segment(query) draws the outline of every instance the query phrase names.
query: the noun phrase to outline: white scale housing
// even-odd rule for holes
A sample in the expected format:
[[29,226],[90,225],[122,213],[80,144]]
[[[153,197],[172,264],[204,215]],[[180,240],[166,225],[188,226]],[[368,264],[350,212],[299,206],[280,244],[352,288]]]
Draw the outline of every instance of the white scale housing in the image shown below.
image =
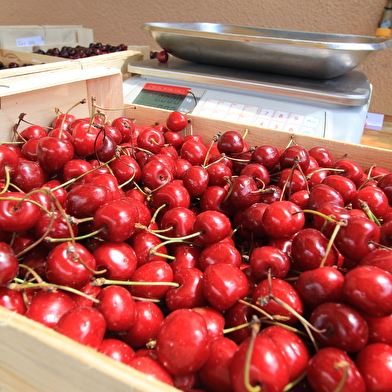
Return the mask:
[[[140,104],[153,107],[186,112],[191,110],[191,114],[208,118],[233,122],[247,126],[256,126],[267,129],[278,130],[353,143],[360,143],[364,128],[371,96],[372,86],[362,72],[355,70],[350,71],[343,75],[332,79],[320,80],[234,69],[189,62],[170,58],[167,63],[159,63],[156,59],[139,61],[131,64],[128,70],[136,75],[124,81],[124,103],[129,104]],[[194,96],[183,92],[190,89],[197,99],[196,106]]]

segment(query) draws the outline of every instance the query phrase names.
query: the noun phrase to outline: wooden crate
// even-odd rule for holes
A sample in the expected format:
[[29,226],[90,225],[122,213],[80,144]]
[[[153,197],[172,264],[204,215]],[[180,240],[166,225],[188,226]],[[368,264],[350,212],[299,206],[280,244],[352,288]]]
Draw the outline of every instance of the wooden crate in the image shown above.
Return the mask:
[[88,103],[75,107],[71,113],[78,117],[85,117],[91,115],[91,97],[95,96],[98,105],[108,108],[116,108],[120,110],[108,111],[108,118],[112,119],[123,114],[122,75],[118,69],[102,67],[96,67],[87,69],[55,70],[37,74],[17,76],[0,80],[0,141],[10,141],[12,136],[12,128],[21,113],[26,113],[25,120],[48,127],[55,116],[55,107],[65,112],[80,100],[86,99]]
[[[25,317],[0,307],[0,391],[9,392],[69,392],[174,392],[178,390],[158,381],[150,379],[145,375],[75,342],[40,324]],[[11,137],[11,129],[20,112],[28,113],[25,119],[48,126],[54,116],[54,108],[59,107],[64,111],[81,99],[96,96],[98,104],[109,108],[122,107],[123,101],[121,71],[102,67],[80,70],[54,71],[45,74],[10,78],[6,80],[0,80],[0,141],[8,141]],[[375,163],[392,171],[392,152],[388,150],[298,135],[294,137],[297,143],[309,148],[318,145],[323,145],[331,151],[335,159],[346,156],[366,168]],[[231,130],[246,131],[242,125],[192,116],[191,123],[187,132],[201,134],[207,143],[215,133]],[[140,125],[166,122],[168,111],[129,105],[123,111],[107,112],[112,118],[123,114],[133,119]],[[287,146],[293,138],[288,132],[266,130],[255,127],[249,127],[246,139],[250,145],[272,144],[280,148]],[[74,114],[81,117],[89,114],[90,108],[84,105],[76,108]]]
[[10,26],[0,26],[0,48],[22,51],[30,53],[38,49],[46,50],[52,47],[60,47],[64,45],[88,45],[94,41],[93,29],[84,28],[80,25],[12,25]]
[[[329,149],[335,159],[346,157],[356,162],[365,169],[375,164],[392,172],[392,150],[385,148],[376,148],[371,146],[359,144],[355,144],[302,135],[295,135],[295,142],[303,146],[308,149],[312,147],[322,145]],[[264,129],[259,127],[238,125],[238,124],[189,115],[192,126],[188,126],[188,131],[202,135],[205,141],[208,142],[214,134],[228,130],[236,130],[240,132],[244,132],[248,129],[246,140],[250,146],[255,146],[263,144],[268,144],[273,145],[281,149],[286,147],[290,142],[293,135],[287,132]],[[138,106],[134,109],[130,104],[126,112],[127,116],[135,119],[139,125],[156,123],[165,124],[169,111]]]
[[[123,81],[132,75],[128,70],[128,66],[133,62],[146,58],[146,47],[142,46],[132,46],[133,49],[96,56],[86,57],[88,58],[70,60],[65,58],[35,53],[31,53],[8,49],[0,49],[0,60],[7,68],[10,62],[17,62],[21,67],[17,68],[5,69],[0,70],[0,79],[3,78],[54,70],[81,69],[86,69],[94,67],[105,67],[119,69],[123,75]],[[29,66],[22,66],[24,64],[33,64]]]

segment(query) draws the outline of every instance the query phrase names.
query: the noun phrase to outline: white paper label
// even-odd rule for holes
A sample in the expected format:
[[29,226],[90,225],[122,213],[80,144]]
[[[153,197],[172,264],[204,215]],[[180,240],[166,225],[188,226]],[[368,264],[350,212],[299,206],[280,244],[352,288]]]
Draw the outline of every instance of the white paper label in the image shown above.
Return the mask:
[[42,36],[32,36],[34,37],[29,37],[16,39],[16,44],[18,47],[31,46],[40,45],[44,45],[44,40]]

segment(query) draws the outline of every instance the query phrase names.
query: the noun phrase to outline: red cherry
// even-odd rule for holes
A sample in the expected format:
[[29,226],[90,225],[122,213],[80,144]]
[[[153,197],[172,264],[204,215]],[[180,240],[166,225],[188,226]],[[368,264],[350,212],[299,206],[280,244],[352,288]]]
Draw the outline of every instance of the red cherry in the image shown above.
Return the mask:
[[24,160],[20,160],[20,161],[16,169],[11,177],[11,182],[24,192],[28,192],[35,188],[41,188],[47,180],[47,176],[42,168],[37,162]]
[[19,270],[19,263],[15,255],[15,253],[11,246],[4,242],[0,242],[0,286],[4,286],[8,283],[12,281],[18,274]]
[[24,299],[22,291],[13,290],[9,288],[5,287],[0,287],[0,306],[4,307],[9,310],[21,314],[25,314],[27,308]]
[[334,160],[330,152],[325,147],[321,146],[314,146],[316,147],[312,147],[309,151],[309,155],[315,159],[320,167],[329,168],[333,166]]
[[[166,261],[166,258],[161,254],[168,254],[166,247],[162,245],[162,241],[155,235],[147,231],[143,231],[139,232],[136,232],[129,240],[136,254],[137,264],[137,268],[147,263],[154,261]],[[159,248],[159,254],[152,254],[151,250],[158,245]]]
[[191,197],[197,197],[202,195],[207,188],[209,184],[209,176],[208,172],[204,167],[200,166],[191,166],[184,174],[183,178],[183,182]]
[[97,270],[101,270],[106,269],[107,271],[101,276],[111,280],[121,280],[125,281],[130,279],[137,266],[137,258],[134,249],[128,244],[124,242],[110,242],[106,241],[99,244],[97,248],[93,250],[93,255],[96,261]]
[[128,345],[124,342],[118,339],[110,338],[105,338],[101,343],[97,351],[115,360],[123,363],[127,365],[131,365],[131,360],[135,357],[135,353],[133,349]]
[[[266,335],[258,334],[254,339],[254,344],[252,350],[249,369],[245,365],[250,342],[250,337],[242,342],[234,355],[229,368],[231,382],[234,390],[237,392],[246,392],[249,390],[245,382],[247,377],[251,386],[263,385],[266,390],[275,392],[282,391],[289,381],[289,372],[287,363],[283,355],[271,338]],[[249,375],[245,375],[245,371],[249,371]]]
[[202,244],[206,245],[221,241],[222,240],[231,234],[232,230],[231,223],[228,217],[222,213],[218,211],[204,211],[196,216],[193,228],[194,232],[200,232],[197,238]]
[[17,168],[19,163],[19,157],[15,151],[8,147],[3,145],[0,145],[0,178],[5,178],[6,176],[6,170],[8,170],[9,174],[13,174]]
[[98,349],[102,342],[105,334],[106,328],[105,320],[101,313],[97,309],[89,307],[77,307],[66,312],[59,320],[54,329],[58,332],[82,344],[93,348],[94,349]]
[[132,359],[129,365],[133,368],[145,374],[148,378],[158,380],[162,382],[171,386],[174,385],[172,376],[170,374],[159,362],[152,358],[145,356],[140,357],[136,357]]
[[137,128],[131,119],[126,117],[118,117],[112,121],[111,126],[117,128],[120,132],[122,137],[121,142],[124,143],[128,142],[132,140],[132,138],[137,138],[137,134],[138,132]]
[[74,288],[79,289],[86,285],[90,281],[93,276],[93,271],[96,267],[96,263],[94,258],[90,252],[82,245],[78,243],[73,244],[65,242],[56,246],[50,253],[47,258],[45,267],[46,277],[51,283]]
[[147,282],[164,283],[161,285],[150,285],[146,284],[129,286],[129,289],[132,295],[136,297],[150,299],[160,299],[164,297],[171,286],[163,284],[169,282],[173,282],[173,272],[169,265],[163,261],[154,261],[142,265],[136,269],[131,278],[131,281],[140,283]]
[[42,324],[50,328],[54,328],[62,316],[68,311],[75,308],[76,304],[68,294],[62,291],[52,292],[38,291],[29,305],[25,314],[26,317]]
[[244,298],[248,292],[248,284],[247,277],[241,269],[232,265],[223,263],[209,265],[204,272],[204,294],[209,304],[216,310],[223,311],[230,308],[240,299]]
[[313,390],[324,392],[336,390],[345,376],[345,372],[347,372],[347,379],[346,379],[343,387],[345,391],[352,392],[363,392],[367,391],[363,377],[352,359],[342,350],[332,347],[327,347],[321,349],[314,355],[310,359],[306,370],[309,383]]
[[296,316],[291,312],[273,299],[266,301],[264,299],[269,296],[270,292],[276,298],[284,303],[296,311],[300,315],[304,315],[304,306],[301,298],[296,290],[287,282],[278,278],[272,278],[271,280],[267,279],[262,280],[256,287],[253,292],[252,298],[252,302],[258,306],[259,306],[270,315],[280,315],[286,317],[286,320],[282,323],[294,325],[298,320]]
[[116,285],[109,285],[101,290],[97,297],[99,301],[95,306],[105,318],[107,329],[118,332],[125,331],[132,327],[135,321],[135,302],[130,293],[126,288]]
[[344,276],[336,267],[326,266],[310,270],[304,271],[299,275],[295,285],[296,289],[303,301],[306,307],[312,310],[324,302],[339,302],[343,297],[343,288]]
[[135,301],[135,320],[132,326],[122,335],[122,339],[135,349],[138,349],[144,347],[156,339],[159,330],[164,317],[162,310],[154,303],[149,301]]
[[391,389],[392,369],[392,346],[384,343],[375,343],[365,346],[357,355],[355,361],[359,371],[362,375],[366,385],[366,392],[387,391]]
[[279,161],[279,150],[275,146],[269,145],[261,145],[256,147],[252,154],[252,160],[266,167],[267,170],[270,171],[275,168]]
[[349,271],[345,276],[343,288],[344,297],[346,301],[360,311],[374,317],[384,317],[392,314],[392,275],[384,270],[374,266],[359,266]]
[[219,138],[217,142],[217,146],[220,153],[223,153],[228,155],[242,152],[244,147],[244,141],[242,136],[239,132],[235,131],[225,131]]
[[357,188],[354,182],[350,178],[339,175],[333,175],[333,174],[326,177],[322,182],[322,183],[330,186],[339,192],[343,196],[344,205],[350,204],[357,193]]
[[167,51],[163,50],[159,52],[158,51],[157,57],[158,61],[162,63],[166,63],[168,61],[169,57],[169,55]]
[[187,189],[179,182],[171,182],[164,185],[157,190],[153,193],[151,203],[154,208],[158,208],[164,206],[161,210],[162,214],[174,207],[178,207],[189,208],[191,200],[190,195]]
[[186,116],[182,113],[178,111],[172,111],[169,115],[166,122],[166,125],[169,130],[173,132],[180,132],[184,130],[187,126],[189,123],[189,121]]
[[279,162],[281,169],[290,168],[295,165],[299,165],[301,167],[302,171],[306,171],[309,165],[309,154],[307,150],[303,147],[297,145],[293,145],[285,149],[282,153],[279,158]]
[[223,314],[219,311],[207,305],[208,306],[202,306],[191,308],[195,311],[201,314],[206,322],[207,328],[211,341],[216,338],[223,337],[225,323],[225,319]]
[[188,139],[190,140],[185,140],[181,147],[180,152],[180,157],[189,161],[193,165],[203,165],[207,152],[207,147],[201,142],[196,140]]
[[316,340],[323,345],[335,347],[350,353],[357,352],[367,344],[368,338],[368,327],[365,320],[355,308],[342,303],[326,302],[316,307],[310,316],[309,322],[317,329],[326,332],[318,333],[314,333]]
[[268,236],[276,238],[283,237],[288,237],[296,233],[303,228],[305,222],[305,218],[304,214],[297,205],[289,201],[278,201],[269,205],[264,212],[262,219],[262,224]]
[[233,390],[230,378],[230,364],[235,353],[238,347],[236,343],[225,337],[220,337],[211,341],[210,353],[206,362],[199,371],[200,380],[210,391],[230,392]]
[[290,261],[288,257],[284,252],[277,248],[272,246],[261,246],[263,247],[258,247],[251,252],[249,260],[251,270],[257,279],[264,280],[269,276],[278,278],[282,279],[285,278],[290,268]]
[[359,190],[355,195],[352,200],[352,204],[353,208],[363,209],[363,203],[366,203],[367,206],[376,218],[380,219],[388,212],[390,207],[388,199],[386,195],[382,189],[378,187],[364,187]]
[[157,337],[156,349],[158,360],[172,375],[185,375],[193,373],[199,370],[204,364],[208,357],[210,347],[208,330],[204,319],[199,313],[189,309],[179,309],[172,312],[164,319]]

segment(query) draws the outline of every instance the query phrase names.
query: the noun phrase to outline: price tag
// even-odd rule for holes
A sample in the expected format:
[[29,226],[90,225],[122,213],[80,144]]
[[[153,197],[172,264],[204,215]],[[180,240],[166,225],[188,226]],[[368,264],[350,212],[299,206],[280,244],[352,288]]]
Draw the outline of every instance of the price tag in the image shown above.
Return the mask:
[[44,40],[42,36],[34,36],[32,37],[28,37],[16,39],[16,45],[19,47],[29,46],[44,45]]

